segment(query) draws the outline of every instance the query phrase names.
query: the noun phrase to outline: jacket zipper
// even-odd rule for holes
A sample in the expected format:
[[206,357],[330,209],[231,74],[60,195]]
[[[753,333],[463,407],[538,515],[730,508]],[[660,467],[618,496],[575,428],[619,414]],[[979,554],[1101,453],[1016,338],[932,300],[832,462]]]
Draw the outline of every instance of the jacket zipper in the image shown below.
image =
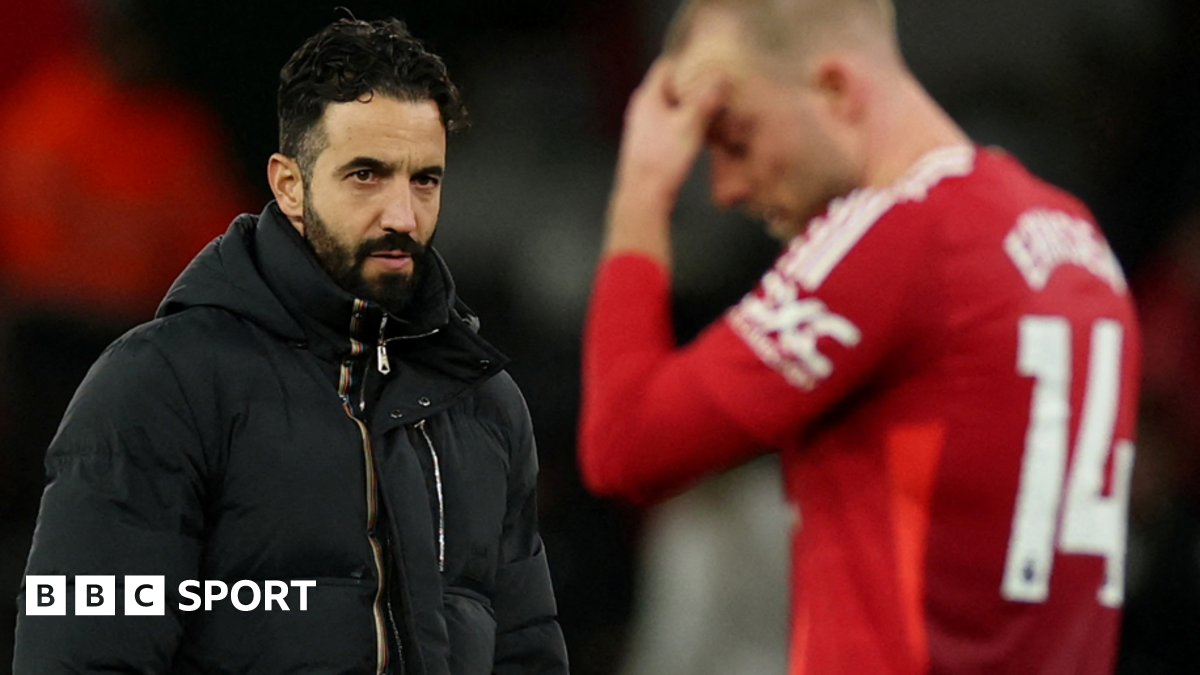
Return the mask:
[[[439,456],[425,427],[425,420],[421,420],[415,426],[421,433],[429,449],[434,469],[435,487],[438,505],[438,554],[439,572],[444,572],[445,562],[445,509]],[[399,336],[389,339],[384,337],[389,315],[385,312],[382,317],[377,344],[377,369],[380,374],[385,375],[391,372],[390,360],[387,353],[387,343],[394,340],[404,340],[428,337],[438,333],[440,329],[436,328],[420,334]],[[364,377],[359,405],[360,411],[365,410],[366,396],[366,377]]]
[[351,342],[351,358],[343,361],[339,379],[339,392],[345,412],[359,428],[365,461],[367,522],[367,536],[376,570],[377,587],[373,605],[373,616],[375,628],[376,654],[376,674],[381,675],[385,673],[388,663],[387,642],[383,607],[385,572],[382,548],[375,532],[378,513],[378,486],[373,457],[373,449],[368,428],[362,420],[354,414],[350,393],[354,360],[365,351],[365,345],[352,337],[357,333],[366,302],[356,299],[350,328]]
[[380,374],[386,375],[391,372],[390,362],[387,354],[385,337],[385,330],[389,315],[385,312],[382,317],[379,334],[379,339],[377,345],[377,367]]
[[438,538],[438,566],[439,572],[444,572],[445,568],[445,512],[442,481],[440,467],[440,458],[425,427],[426,420],[419,420],[415,425],[423,437],[431,455],[433,466],[438,507],[438,528],[437,532]]
[[[391,370],[390,362],[386,348],[386,342],[384,337],[388,316],[386,312],[382,316],[379,332],[379,336],[376,348],[377,357],[376,364],[379,373],[386,376]],[[365,372],[360,387],[358,408],[360,412],[365,412],[365,408],[367,400],[367,377]]]
[[[362,438],[366,463],[368,514],[368,539],[371,546],[378,579],[377,590],[373,608],[376,632],[376,675],[385,675],[389,662],[385,624],[390,624],[397,647],[396,661],[400,674],[404,672],[402,657],[403,649],[390,597],[384,593],[384,568],[382,548],[375,533],[378,510],[378,486],[374,468],[373,449],[366,424],[353,412],[353,406],[349,392],[352,381],[352,359],[343,363],[339,386],[339,391],[346,413],[358,425]],[[417,425],[429,447],[433,461],[439,513],[439,572],[444,571],[445,547],[445,534],[444,511],[439,458],[421,419]],[[388,316],[385,311],[381,320],[376,350],[376,366],[379,373],[386,376],[392,371],[386,347],[389,339],[385,338]],[[367,305],[364,301],[355,299],[350,335],[357,335],[361,322],[360,318]],[[359,412],[365,411],[366,399],[366,376],[364,372],[360,389]],[[366,349],[363,343],[351,337],[352,357],[360,356]],[[424,334],[398,337],[393,339],[407,339],[425,337],[438,333],[436,328]],[[385,610],[388,620],[383,619]]]
[[[378,340],[376,344],[376,366],[379,373],[383,375],[389,374],[392,370],[387,350],[387,343],[394,340],[400,340],[421,338],[431,336],[439,332],[437,327],[425,333],[416,335],[400,336],[392,338],[385,338],[385,332],[388,319],[388,315],[385,311],[381,321]],[[365,411],[366,397],[366,377],[364,377],[360,390],[359,411]]]
[[[397,647],[397,652],[395,660],[397,670],[395,675],[404,675],[406,669],[403,662],[403,643],[400,637],[398,626],[393,611],[390,596],[386,600],[386,609],[390,624]],[[399,564],[398,562],[393,564]]]

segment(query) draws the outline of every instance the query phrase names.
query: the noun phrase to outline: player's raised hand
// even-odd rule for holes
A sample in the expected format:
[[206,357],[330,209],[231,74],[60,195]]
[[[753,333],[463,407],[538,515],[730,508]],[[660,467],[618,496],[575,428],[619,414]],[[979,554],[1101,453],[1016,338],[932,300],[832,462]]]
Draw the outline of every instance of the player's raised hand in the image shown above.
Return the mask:
[[715,71],[699,74],[681,86],[676,80],[676,65],[665,56],[654,63],[641,84],[632,95],[625,114],[625,123],[617,171],[617,190],[637,196],[645,207],[666,209],[668,215],[704,141],[708,127],[724,103],[727,87],[726,79]]

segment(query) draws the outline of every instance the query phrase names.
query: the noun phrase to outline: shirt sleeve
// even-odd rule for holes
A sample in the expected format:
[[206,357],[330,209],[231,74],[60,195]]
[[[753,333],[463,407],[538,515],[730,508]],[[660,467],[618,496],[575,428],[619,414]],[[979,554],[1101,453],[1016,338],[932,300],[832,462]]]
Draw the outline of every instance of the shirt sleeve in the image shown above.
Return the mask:
[[866,385],[902,339],[907,318],[920,309],[911,305],[915,246],[885,232],[900,229],[877,222],[846,234],[846,227],[796,238],[755,289],[686,347],[676,347],[669,311],[668,270],[645,255],[623,254],[606,258],[598,271],[584,334],[582,413],[579,444],[580,467],[586,485],[596,493],[647,505],[685,488],[703,476],[742,463],[766,450],[794,444],[825,412]]

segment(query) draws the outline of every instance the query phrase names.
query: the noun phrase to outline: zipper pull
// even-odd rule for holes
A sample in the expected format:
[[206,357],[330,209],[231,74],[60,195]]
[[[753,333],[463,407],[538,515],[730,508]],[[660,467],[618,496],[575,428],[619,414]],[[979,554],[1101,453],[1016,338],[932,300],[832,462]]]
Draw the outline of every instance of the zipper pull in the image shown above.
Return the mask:
[[383,375],[387,375],[391,370],[385,344],[381,342],[377,348],[378,371]]
[[386,375],[391,372],[390,362],[387,355],[385,337],[385,329],[388,317],[385,311],[382,319],[380,329],[379,339],[377,347],[377,364],[378,370],[381,374]]

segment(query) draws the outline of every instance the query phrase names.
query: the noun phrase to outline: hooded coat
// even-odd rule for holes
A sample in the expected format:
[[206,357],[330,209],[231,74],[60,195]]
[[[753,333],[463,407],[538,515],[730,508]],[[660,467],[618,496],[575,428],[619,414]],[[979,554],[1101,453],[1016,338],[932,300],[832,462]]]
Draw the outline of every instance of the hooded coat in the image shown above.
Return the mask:
[[[265,673],[404,673],[408,675],[566,673],[566,655],[536,517],[536,453],[528,411],[500,353],[476,334],[478,321],[456,298],[451,276],[436,252],[410,309],[400,318],[351,295],[333,282],[276,205],[270,204],[261,216],[243,215],[201,253],[173,285],[154,320],[135,329],[109,347],[80,386],[46,455],[47,481],[26,574],[66,576],[66,616],[27,616],[25,586],[20,597],[14,672]],[[114,575],[115,616],[78,616],[75,611],[77,575]],[[137,581],[127,575],[165,576],[163,616],[126,616]],[[259,595],[245,583],[233,598],[198,603],[179,588],[186,579],[200,582],[188,590],[201,597],[207,581],[253,582],[265,601],[244,611]],[[283,606],[265,602],[268,590],[287,593]],[[316,582],[304,590],[291,581]]]

